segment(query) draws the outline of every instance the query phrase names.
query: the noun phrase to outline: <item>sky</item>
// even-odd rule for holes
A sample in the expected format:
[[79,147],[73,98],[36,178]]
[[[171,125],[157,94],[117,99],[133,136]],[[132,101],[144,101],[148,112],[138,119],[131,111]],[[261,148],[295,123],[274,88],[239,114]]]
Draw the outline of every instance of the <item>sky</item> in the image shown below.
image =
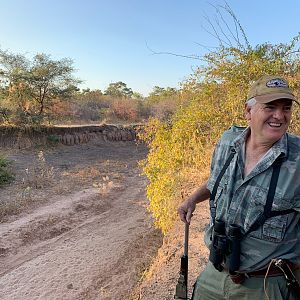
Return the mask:
[[[197,60],[163,53],[167,52],[187,56],[193,55],[202,56],[219,43],[214,36],[210,22],[214,24],[217,16],[215,6],[224,5],[225,1],[213,0],[209,1],[195,0],[59,0],[0,0],[0,49],[15,53],[21,53],[29,58],[38,53],[45,53],[51,55],[52,59],[72,58],[76,71],[75,76],[84,81],[80,88],[99,89],[104,91],[110,83],[121,81],[134,91],[146,96],[153,90],[154,86],[179,88],[181,82],[187,79],[196,67],[202,64],[201,60]],[[240,22],[251,45],[269,42],[273,44],[289,42],[300,30],[300,0],[281,1],[277,0],[226,0]],[[223,17],[233,24],[224,11]],[[222,30],[227,30],[223,23]]]

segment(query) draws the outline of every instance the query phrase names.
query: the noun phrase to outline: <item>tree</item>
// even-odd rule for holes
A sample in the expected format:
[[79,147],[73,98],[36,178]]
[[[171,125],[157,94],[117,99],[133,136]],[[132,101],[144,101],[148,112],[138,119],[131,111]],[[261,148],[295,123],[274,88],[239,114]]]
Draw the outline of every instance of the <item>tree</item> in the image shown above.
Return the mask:
[[141,93],[135,92],[133,92],[132,97],[134,99],[140,100],[144,99],[144,97]]
[[153,91],[149,93],[149,97],[151,98],[156,97],[166,97],[174,95],[177,91],[176,88],[169,87],[165,88],[157,86],[154,86]]
[[116,97],[122,97],[131,98],[131,97],[133,94],[133,92],[131,88],[128,88],[126,84],[120,81],[114,83],[110,83],[108,87],[104,92],[105,95],[108,95]]
[[43,115],[48,108],[53,100],[58,98],[62,99],[66,99],[79,90],[77,86],[81,81],[73,76],[74,69],[72,60],[68,58],[64,58],[60,60],[52,60],[51,56],[43,53],[35,55],[31,61],[23,55],[10,53],[6,51],[0,50],[0,80],[1,88],[7,91],[7,95],[6,99],[10,107],[17,107],[21,113],[31,117],[38,116],[42,119]]

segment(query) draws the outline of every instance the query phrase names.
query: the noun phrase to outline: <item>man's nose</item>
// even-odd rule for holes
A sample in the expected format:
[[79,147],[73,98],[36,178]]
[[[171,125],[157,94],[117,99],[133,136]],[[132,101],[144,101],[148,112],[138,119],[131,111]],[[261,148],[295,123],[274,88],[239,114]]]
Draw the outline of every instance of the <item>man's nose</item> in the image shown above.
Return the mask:
[[279,108],[277,108],[274,112],[273,117],[277,119],[283,119],[284,117],[284,113],[283,109]]

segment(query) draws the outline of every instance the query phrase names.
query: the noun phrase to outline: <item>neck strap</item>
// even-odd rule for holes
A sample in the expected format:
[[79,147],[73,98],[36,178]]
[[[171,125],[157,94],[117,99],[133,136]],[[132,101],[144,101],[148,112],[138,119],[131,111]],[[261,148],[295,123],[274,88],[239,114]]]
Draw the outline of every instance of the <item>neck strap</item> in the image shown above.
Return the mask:
[[[289,209],[280,211],[271,211],[275,193],[276,188],[279,176],[281,166],[285,158],[280,155],[274,162],[272,166],[273,166],[272,174],[268,192],[266,202],[263,213],[259,216],[257,220],[251,225],[249,229],[245,235],[253,231],[258,229],[265,221],[267,219],[271,217],[290,213],[295,211],[293,209]],[[215,224],[216,212],[215,198],[219,184],[231,161],[236,153],[235,149],[231,147],[231,152],[219,174],[214,185],[210,198],[209,202],[210,206],[210,211],[213,225]]]
[[210,200],[209,201],[211,216],[213,224],[215,224],[216,213],[215,198],[219,184],[225,172],[233,158],[236,153],[235,149],[233,148],[230,149],[231,152],[219,174],[214,185],[212,192],[210,196]]

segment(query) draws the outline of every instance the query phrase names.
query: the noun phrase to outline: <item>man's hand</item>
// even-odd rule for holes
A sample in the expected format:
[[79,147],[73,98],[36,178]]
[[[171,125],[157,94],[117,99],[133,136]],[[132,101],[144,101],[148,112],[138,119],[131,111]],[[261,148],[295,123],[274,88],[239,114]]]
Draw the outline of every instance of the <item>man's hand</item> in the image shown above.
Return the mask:
[[192,201],[190,200],[193,200],[189,198],[181,204],[178,209],[178,213],[180,217],[181,220],[185,223],[190,224],[193,213],[196,207],[196,204]]
[[208,199],[210,195],[210,191],[207,188],[207,182],[204,182],[200,187],[189,196],[187,200],[186,200],[179,206],[178,211],[180,218],[184,223],[190,224],[193,213],[195,210],[197,202],[198,203]]

